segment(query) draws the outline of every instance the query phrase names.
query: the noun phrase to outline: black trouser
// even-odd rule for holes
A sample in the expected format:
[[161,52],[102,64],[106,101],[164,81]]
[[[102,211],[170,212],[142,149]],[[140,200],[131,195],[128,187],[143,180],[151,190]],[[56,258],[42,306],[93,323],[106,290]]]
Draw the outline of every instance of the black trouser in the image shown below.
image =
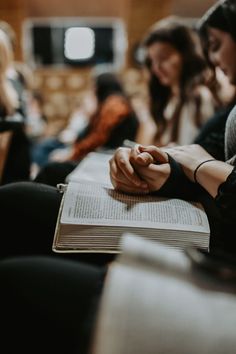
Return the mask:
[[55,258],[34,256],[35,257],[25,257],[11,258],[0,261],[0,272],[1,298],[0,309],[2,326],[1,335],[1,347],[4,353],[13,354],[17,353],[32,354],[44,353],[71,354],[86,354],[88,351],[98,304],[106,270],[102,268],[69,260]]

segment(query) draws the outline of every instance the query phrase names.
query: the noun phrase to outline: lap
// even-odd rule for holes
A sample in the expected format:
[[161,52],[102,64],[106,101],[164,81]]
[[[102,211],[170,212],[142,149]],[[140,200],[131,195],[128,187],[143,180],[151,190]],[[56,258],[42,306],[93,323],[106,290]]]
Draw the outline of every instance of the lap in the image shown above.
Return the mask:
[[9,353],[13,353],[21,350],[25,353],[55,352],[60,353],[87,353],[90,337],[92,331],[98,303],[103,284],[106,269],[67,260],[61,260],[51,257],[18,257],[0,261],[0,277],[2,288],[1,293],[1,315],[4,322],[3,339],[7,341],[12,338],[8,343]]

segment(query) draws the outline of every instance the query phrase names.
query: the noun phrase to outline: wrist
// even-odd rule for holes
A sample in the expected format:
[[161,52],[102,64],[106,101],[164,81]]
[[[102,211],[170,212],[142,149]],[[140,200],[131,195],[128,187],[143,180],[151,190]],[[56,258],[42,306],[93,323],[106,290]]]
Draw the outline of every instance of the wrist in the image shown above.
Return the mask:
[[205,160],[199,163],[195,168],[193,172],[193,177],[192,179],[194,183],[198,183],[197,176],[198,173],[202,166],[206,164],[217,160],[213,159],[215,158],[212,158]]

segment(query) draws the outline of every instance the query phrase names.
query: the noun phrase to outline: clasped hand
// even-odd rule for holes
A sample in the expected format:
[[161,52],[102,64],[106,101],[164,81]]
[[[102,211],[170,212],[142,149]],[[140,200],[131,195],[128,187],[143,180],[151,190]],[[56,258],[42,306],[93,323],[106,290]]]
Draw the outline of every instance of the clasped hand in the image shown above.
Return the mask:
[[177,146],[170,148],[159,148],[155,146],[149,146],[145,147],[137,144],[134,148],[118,148],[110,161],[110,179],[115,189],[128,193],[141,193],[143,194],[158,191],[166,182],[171,172],[171,168],[169,162],[168,155],[172,156],[182,167],[184,173],[192,182],[193,180],[194,171],[199,164],[212,157],[209,153],[200,146],[196,144],[181,146]]
[[154,146],[149,146],[145,147],[137,144],[134,148],[118,148],[113,156],[110,160],[110,178],[114,188],[121,191],[132,194],[145,194],[159,190],[169,177],[170,173],[170,166],[168,162],[168,156],[166,152]]

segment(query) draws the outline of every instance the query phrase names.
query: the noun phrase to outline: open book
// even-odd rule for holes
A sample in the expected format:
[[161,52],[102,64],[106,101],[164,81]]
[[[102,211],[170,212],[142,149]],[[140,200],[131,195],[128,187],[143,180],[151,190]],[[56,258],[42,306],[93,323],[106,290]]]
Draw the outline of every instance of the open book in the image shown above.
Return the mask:
[[66,178],[66,182],[74,181],[76,182],[81,180],[94,181],[99,182],[105,185],[112,186],[109,175],[109,160],[113,155],[108,152],[90,152],[78,165]]
[[236,352],[236,338],[235,334],[236,314],[236,283],[223,281],[202,270],[193,268],[190,260],[185,253],[178,250],[169,249],[161,244],[138,238],[133,235],[124,235],[122,243],[122,252],[109,267],[99,308],[91,350],[91,354],[172,354],[231,354]]
[[205,212],[199,203],[190,202],[178,199],[169,199],[151,195],[128,195],[117,191],[104,185],[90,181],[81,181],[75,182],[69,182],[63,197],[56,227],[53,244],[53,250],[56,252],[83,252],[116,253],[120,253],[120,239],[122,234],[126,232],[131,232],[151,240],[162,242],[170,247],[183,249],[190,245],[208,249],[209,245],[209,237],[210,231],[207,217]]

